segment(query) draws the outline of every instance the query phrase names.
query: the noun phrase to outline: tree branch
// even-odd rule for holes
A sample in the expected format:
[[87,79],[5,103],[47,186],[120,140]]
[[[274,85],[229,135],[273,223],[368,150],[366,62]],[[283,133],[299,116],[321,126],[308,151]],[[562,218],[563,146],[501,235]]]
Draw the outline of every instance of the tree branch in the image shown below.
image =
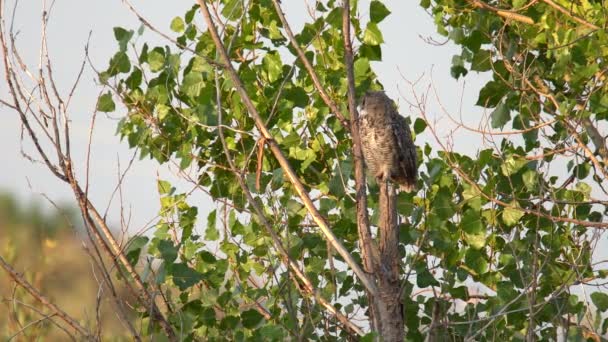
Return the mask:
[[[371,274],[378,274],[381,270],[377,247],[374,242],[371,234],[368,213],[366,187],[365,169],[360,137],[359,132],[359,118],[356,106],[356,94],[354,78],[353,61],[353,53],[350,30],[350,0],[345,0],[343,4],[342,23],[343,36],[345,52],[345,64],[348,86],[348,107],[351,119],[350,126],[352,141],[352,148],[355,166],[355,179],[356,199],[357,221],[360,247],[365,271]],[[371,317],[374,330],[379,331],[381,325],[380,318],[377,314],[378,309],[377,304],[373,297],[369,296],[369,300],[371,309]]]
[[[12,66],[10,58],[10,54],[5,36],[6,32],[3,21],[0,30],[0,40],[3,56],[5,75],[13,101],[13,105],[36,148],[49,170],[57,177],[71,186],[73,192],[88,230],[95,236],[97,244],[101,245],[116,267],[119,272],[126,271],[133,281],[137,290],[137,296],[146,308],[151,309],[151,316],[161,325],[170,341],[177,341],[173,328],[159,310],[152,296],[134,268],[129,262],[109,228],[75,178],[71,159],[68,152],[70,144],[69,140],[67,115],[64,111],[65,107],[57,91],[53,94],[58,98],[57,104],[53,103],[46,89],[46,82],[45,77],[49,77],[48,81],[54,89],[49,58],[46,49],[46,17],[42,16],[45,24],[42,28],[43,41],[39,79],[34,79],[40,90],[40,96],[50,111],[50,116],[45,114],[41,108],[38,109],[40,115],[51,120],[52,127],[48,129],[43,125],[41,125],[42,130],[50,139],[57,155],[59,167],[53,164],[48,157],[48,153],[40,145],[37,134],[31,126],[26,113],[32,111],[29,107],[29,102],[18,97],[24,86],[18,83],[18,79]],[[57,119],[60,112],[64,114],[64,121],[65,151],[60,140],[60,130]],[[0,18],[4,18],[4,1],[0,0]],[[15,45],[12,44],[12,55],[19,59]],[[46,64],[48,76],[43,75],[42,68]],[[21,102],[27,102],[27,111],[23,109]],[[54,138],[50,137],[49,129],[53,131]],[[133,284],[126,282],[131,289]],[[38,118],[33,113],[34,119]]]
[[585,20],[573,14],[558,4],[551,0],[541,0],[541,1],[560,12],[568,17],[581,24],[587,27],[595,30],[599,30],[601,28],[600,27]]
[[475,7],[491,11],[504,18],[529,24],[534,24],[533,19],[527,16],[517,13],[513,11],[503,10],[492,6],[485,3],[480,0],[466,0]]
[[367,209],[367,199],[366,188],[365,169],[360,137],[359,132],[359,118],[356,106],[356,99],[353,64],[353,52],[350,33],[350,0],[345,0],[343,10],[343,34],[345,53],[345,63],[348,85],[348,106],[351,118],[352,118],[350,127],[352,140],[352,147],[355,165],[355,181],[357,213],[357,220],[362,253],[364,264],[366,271],[370,273],[374,271],[374,266],[378,264],[378,253],[376,247],[373,242],[369,226],[370,226]]
[[266,231],[270,236],[276,249],[280,254],[282,262],[293,272],[304,286],[297,286],[300,291],[304,294],[312,294],[314,298],[344,326],[347,330],[356,335],[362,336],[363,332],[359,327],[355,325],[345,316],[329,302],[323,298],[310,280],[300,268],[298,264],[290,257],[288,252],[283,245],[280,238],[273,228],[272,224],[266,217],[264,211],[255,200],[244,179],[242,173],[238,171],[227,144],[223,133],[222,114],[220,90],[219,78],[217,68],[215,78],[217,92],[216,99],[218,114],[218,123],[217,127],[220,140],[229,165],[249,203],[253,208],[254,213],[258,218]]
[[31,295],[42,304],[51,310],[53,314],[62,319],[66,323],[83,336],[88,339],[92,337],[91,333],[84,327],[80,325],[80,323],[58,307],[36,289],[28,282],[9,264],[0,255],[0,265],[9,275],[12,279],[27,291]]
[[296,51],[300,60],[303,64],[321,97],[326,104],[339,119],[343,126],[348,127],[348,121],[340,110],[337,105],[326,92],[313,67],[309,60],[307,59],[303,50],[297,42],[289,24],[286,19],[278,0],[272,0],[280,20],[286,32],[291,44]]
[[363,285],[370,293],[377,294],[377,289],[375,285],[364,272],[351,255],[333,233],[325,219],[319,212],[286,158],[278,145],[264,124],[255,106],[249,97],[242,82],[231,63],[230,59],[220,38],[206,3],[202,0],[197,0],[205,21],[207,23],[208,29],[224,63],[227,71],[248,111],[254,120],[257,128],[265,139],[273,154],[283,169],[292,185],[313,219],[319,226],[326,239],[330,242],[332,246],[341,256],[357,276]]

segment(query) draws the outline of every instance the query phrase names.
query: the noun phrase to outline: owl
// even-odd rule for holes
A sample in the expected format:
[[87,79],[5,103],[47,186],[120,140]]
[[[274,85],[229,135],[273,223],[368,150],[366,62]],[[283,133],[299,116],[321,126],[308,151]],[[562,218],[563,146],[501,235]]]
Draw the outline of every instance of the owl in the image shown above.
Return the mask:
[[417,154],[410,130],[404,117],[399,114],[390,98],[382,91],[366,92],[361,101],[360,108],[359,129],[365,162],[368,172],[379,181],[391,181],[398,184],[402,190],[409,192],[415,189],[417,174]]

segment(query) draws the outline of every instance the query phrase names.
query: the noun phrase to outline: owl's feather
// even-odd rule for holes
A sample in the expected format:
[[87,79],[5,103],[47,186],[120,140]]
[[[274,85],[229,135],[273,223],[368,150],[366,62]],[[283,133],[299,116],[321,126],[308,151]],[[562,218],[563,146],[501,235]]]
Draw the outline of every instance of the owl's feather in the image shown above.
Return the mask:
[[417,176],[416,148],[412,140],[412,135],[405,119],[396,110],[391,100],[382,92],[367,92],[361,102],[360,133],[365,163],[369,173],[381,181],[389,180],[398,184],[404,190],[408,192],[414,190]]

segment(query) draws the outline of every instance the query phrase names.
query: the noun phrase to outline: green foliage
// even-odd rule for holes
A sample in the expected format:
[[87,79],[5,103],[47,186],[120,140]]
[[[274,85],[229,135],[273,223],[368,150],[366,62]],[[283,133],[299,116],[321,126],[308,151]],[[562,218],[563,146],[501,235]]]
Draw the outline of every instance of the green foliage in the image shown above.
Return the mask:
[[[463,48],[461,54],[453,57],[451,73],[456,78],[489,71],[493,78],[479,90],[477,105],[491,110],[491,128],[512,127],[518,139],[497,140],[496,148],[479,151],[475,156],[433,149],[428,143],[419,153],[421,190],[415,194],[400,194],[397,208],[403,220],[401,235],[404,304],[408,340],[423,340],[431,326],[447,340],[520,340],[529,327],[538,338],[550,339],[566,317],[583,317],[589,305],[569,292],[571,285],[589,278],[606,277],[592,267],[588,223],[601,221],[605,207],[590,200],[593,182],[601,183],[603,175],[598,168],[585,167],[587,154],[567,154],[581,119],[607,120],[608,98],[599,84],[590,92],[590,79],[604,69],[604,33],[589,30],[540,2],[521,10],[535,25],[507,19],[489,9],[478,9],[456,0],[423,0],[420,5],[432,13],[439,32]],[[217,51],[208,31],[196,25],[196,5],[181,18],[174,18],[169,27],[178,35],[176,46],[135,45],[137,55],[127,55],[124,48],[135,34],[123,29],[115,29],[119,50],[102,76],[113,82],[128,112],[118,125],[118,134],[144,157],[163,163],[176,161],[180,168],[196,170],[195,184],[219,205],[208,214],[203,236],[199,235],[198,212],[185,193],[180,193],[167,181],[160,181],[161,210],[153,237],[147,245],[146,257],[161,264],[146,264],[146,281],[162,289],[173,309],[171,323],[187,339],[294,339],[300,337],[323,340],[343,340],[347,334],[336,320],[296,283],[274,247],[271,237],[238,183],[242,179],[292,259],[298,261],[320,295],[344,312],[365,320],[369,308],[367,298],[351,272],[325,243],[276,160],[265,148],[258,157],[259,133],[226,71],[216,68]],[[353,169],[349,131],[325,105],[290,43],[271,2],[219,1],[223,19],[222,38],[248,93],[273,137],[335,233],[357,260],[359,256]],[[296,37],[330,96],[344,109],[347,89],[341,26],[342,10],[335,1],[317,2],[315,22],[306,23]],[[381,1],[371,1],[369,9],[354,6],[351,20],[357,52],[354,63],[357,96],[370,89],[381,89],[370,61],[381,61],[383,37],[379,24],[390,12]],[[585,3],[585,12],[600,26],[604,21],[600,3]],[[377,187],[370,185],[369,206],[377,221]],[[128,256],[139,257],[145,240],[134,240]],[[603,293],[589,297],[601,312],[607,309]],[[427,123],[419,118],[412,125],[418,137],[427,131]],[[570,166],[549,168],[555,157],[572,161]],[[576,176],[566,184],[555,169]],[[554,119],[542,132],[535,126]],[[590,328],[574,321],[573,325],[588,333]],[[589,142],[585,132],[576,144]],[[445,324],[432,324],[437,314]],[[361,24],[361,15],[369,13],[369,20]],[[545,92],[553,91],[556,105]]]
[[[581,147],[596,151],[606,142],[594,140],[592,127],[578,128],[581,120],[589,119],[596,128],[605,125],[607,107],[601,102],[607,93],[602,70],[606,69],[605,48],[608,38],[601,29],[608,18],[600,2],[571,2],[483,1],[476,7],[454,0],[423,0],[420,5],[432,14],[439,33],[461,47],[461,53],[453,58],[452,75],[457,78],[471,75],[470,71],[489,72],[492,77],[480,90],[476,105],[489,109],[491,129],[514,130],[505,139],[495,135],[496,149],[479,152],[475,161],[457,154],[448,154],[447,163],[463,172],[463,211],[460,225],[464,233],[463,242],[475,249],[466,249],[463,267],[472,277],[492,290],[489,298],[465,309],[470,315],[451,315],[451,322],[475,320],[482,311],[490,315],[501,313],[495,320],[482,319],[481,325],[473,325],[473,330],[483,327],[475,336],[478,340],[519,339],[533,327],[535,339],[553,339],[558,330],[555,323],[567,313],[581,316],[588,308],[588,303],[569,293],[569,285],[605,276],[591,264],[589,225],[595,220],[591,218],[606,212],[605,205],[593,205],[588,194],[605,182],[604,161],[608,155],[595,152],[596,163]],[[603,318],[598,313],[596,326],[587,325],[579,320],[570,324],[569,339],[602,335]],[[606,294],[594,291],[589,298],[599,311],[606,310]],[[479,239],[471,239],[471,231],[477,232],[481,221],[487,234],[484,246]],[[530,294],[534,294],[534,305],[540,308],[531,327]],[[445,332],[451,336],[465,336],[470,333],[454,327]],[[457,272],[458,279],[466,279],[464,273]],[[471,209],[482,210],[479,222],[476,212]],[[568,150],[577,151],[575,157]]]
[[112,112],[116,109],[115,104],[112,98],[112,94],[108,92],[100,96],[99,101],[98,99],[97,110],[98,110],[102,112]]

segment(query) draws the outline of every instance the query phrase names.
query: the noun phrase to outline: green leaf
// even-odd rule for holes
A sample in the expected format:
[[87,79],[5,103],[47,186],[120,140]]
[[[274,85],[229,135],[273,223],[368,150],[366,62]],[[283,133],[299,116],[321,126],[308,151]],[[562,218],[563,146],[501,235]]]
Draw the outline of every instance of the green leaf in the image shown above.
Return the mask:
[[152,72],[156,72],[160,71],[164,67],[165,61],[165,57],[164,53],[160,52],[163,50],[155,49],[154,50],[148,53],[147,60],[148,63]]
[[201,323],[202,325],[207,326],[211,326],[215,325],[217,319],[215,311],[212,307],[203,307],[198,315],[198,319]]
[[367,58],[371,61],[381,61],[382,59],[382,54],[381,47],[379,46],[375,46],[367,44],[362,44],[359,49],[359,56]]
[[136,68],[134,68],[134,69],[130,75],[125,81],[129,89],[133,90],[138,88],[141,84],[143,77],[143,75],[140,69]]
[[481,202],[481,195],[479,191],[474,187],[468,184],[463,184],[464,192],[463,190],[462,195],[463,197],[466,202],[467,206],[478,211],[481,210],[482,203]]
[[335,28],[341,28],[342,24],[342,7],[336,7],[328,14],[325,20],[330,25]]
[[492,108],[496,106],[507,92],[508,88],[504,85],[502,81],[489,81],[480,91],[479,96],[476,105],[488,108]]
[[384,42],[382,34],[378,27],[376,23],[372,22],[369,22],[366,28],[363,39],[364,43],[372,46],[376,46],[381,44]]
[[245,328],[252,329],[262,322],[263,318],[263,316],[257,311],[253,309],[251,309],[241,313],[241,319],[242,323]]
[[279,40],[284,39],[277,22],[273,20],[267,28],[269,33],[269,38],[273,40]]
[[168,240],[161,240],[159,243],[158,248],[162,258],[167,264],[171,264],[172,263],[176,260],[178,252],[176,246],[174,246],[173,242]]
[[523,182],[527,189],[531,191],[535,190],[538,186],[538,174],[536,171],[532,170],[528,170],[523,173],[522,178]]
[[197,98],[200,94],[203,88],[205,87],[206,83],[201,73],[193,71],[185,75],[181,87],[181,91],[191,98]]
[[263,66],[269,81],[274,82],[278,80],[282,74],[282,64],[281,59],[278,53],[274,52],[270,53],[267,53],[264,57],[262,61]]
[[608,294],[601,292],[595,292],[590,295],[590,296],[593,303],[597,308],[598,310],[603,312],[608,310]]
[[157,183],[157,187],[159,194],[164,195],[168,195],[172,194],[175,190],[172,186],[168,181],[159,180]]
[[518,223],[520,219],[524,216],[524,212],[522,210],[516,209],[519,208],[519,204],[515,201],[514,201],[512,202],[511,202],[509,207],[504,208],[504,209],[502,213],[502,219],[504,223],[508,226],[512,226]]
[[480,31],[476,30],[474,30],[464,39],[463,44],[465,46],[471,51],[474,53],[478,52],[483,42],[484,38]]
[[383,3],[377,0],[373,0],[370,4],[370,19],[372,22],[379,23],[391,13]]
[[145,236],[136,236],[129,241],[128,246],[125,252],[128,259],[132,266],[138,263],[142,249],[149,242],[149,238]]
[[225,5],[222,11],[222,15],[228,19],[232,20],[236,20],[240,18],[243,12],[243,4],[242,6],[243,1],[241,0],[230,0],[226,1]]
[[417,270],[416,282],[418,287],[423,288],[431,286],[437,286],[441,285],[439,283],[429,271],[427,268],[421,268]]
[[420,118],[417,118],[414,123],[414,131],[416,135],[417,135],[421,133],[425,130],[427,126],[426,121]]
[[114,76],[120,73],[128,73],[131,68],[131,64],[129,59],[126,53],[122,52],[118,52],[111,58],[110,63],[107,72],[110,76]]
[[126,51],[128,43],[133,36],[134,32],[131,30],[127,30],[123,28],[119,27],[114,27],[113,30],[115,39],[118,41],[120,50],[122,52]]
[[460,228],[464,231],[465,235],[465,240],[472,248],[476,249],[480,249],[484,247],[486,242],[486,232],[483,225],[482,221],[482,217],[478,211],[471,209],[467,209],[462,217],[460,224]]
[[516,173],[521,169],[528,164],[529,161],[519,156],[514,155],[510,155],[501,165],[501,170],[503,174],[508,177]]
[[171,22],[170,26],[171,30],[177,33],[181,33],[185,31],[185,24],[182,18],[180,17],[175,17]]
[[222,319],[222,320],[220,324],[220,328],[224,330],[234,330],[237,326],[240,321],[239,317],[231,316],[227,316]]
[[188,265],[181,263],[171,265],[170,270],[170,274],[172,277],[174,284],[177,285],[181,292],[193,286],[202,280],[203,280],[203,275],[188,266]]
[[284,333],[282,328],[280,326],[274,325],[264,325],[259,331],[259,335],[263,336],[264,340],[279,341],[283,341],[285,337],[284,338]]
[[510,111],[508,107],[504,102],[500,102],[500,103],[494,110],[491,114],[491,124],[492,128],[501,128],[505,126],[505,124],[511,120]]
[[482,72],[491,70],[492,64],[491,53],[487,50],[481,50],[474,54],[471,64],[471,70],[476,71]]
[[483,274],[487,271],[488,267],[488,263],[485,259],[485,256],[478,250],[472,248],[467,250],[465,257],[465,265],[474,271],[479,275]]
[[462,56],[458,55],[454,55],[452,58],[451,76],[457,79],[461,76],[465,76],[468,72],[468,70],[464,67],[465,61]]
[[219,233],[216,227],[216,210],[214,210],[209,213],[207,220],[207,228],[205,232],[205,239],[209,241],[215,241],[219,239]]
[[466,37],[462,28],[457,27],[450,31],[449,35],[448,36],[453,42],[457,44],[461,44],[464,40]]
[[294,88],[287,89],[285,92],[285,98],[292,102],[293,102],[294,106],[296,107],[305,108],[308,104],[311,99],[310,98],[307,93],[303,88],[299,87],[292,87]]
[[112,112],[114,111],[116,107],[114,102],[112,98],[112,94],[110,92],[104,93],[106,94],[101,95],[98,101],[97,106],[97,110],[101,112]]
[[451,217],[455,213],[453,206],[452,198],[452,194],[446,190],[443,189],[437,193],[433,201],[432,210],[442,219],[447,219]]
[[586,179],[589,174],[591,170],[591,165],[588,163],[584,163],[575,166],[573,172],[575,176],[579,179]]
[[370,63],[368,59],[366,58],[358,58],[354,63],[353,67],[354,69],[355,79],[358,81],[365,79],[365,78],[368,74],[370,70]]

